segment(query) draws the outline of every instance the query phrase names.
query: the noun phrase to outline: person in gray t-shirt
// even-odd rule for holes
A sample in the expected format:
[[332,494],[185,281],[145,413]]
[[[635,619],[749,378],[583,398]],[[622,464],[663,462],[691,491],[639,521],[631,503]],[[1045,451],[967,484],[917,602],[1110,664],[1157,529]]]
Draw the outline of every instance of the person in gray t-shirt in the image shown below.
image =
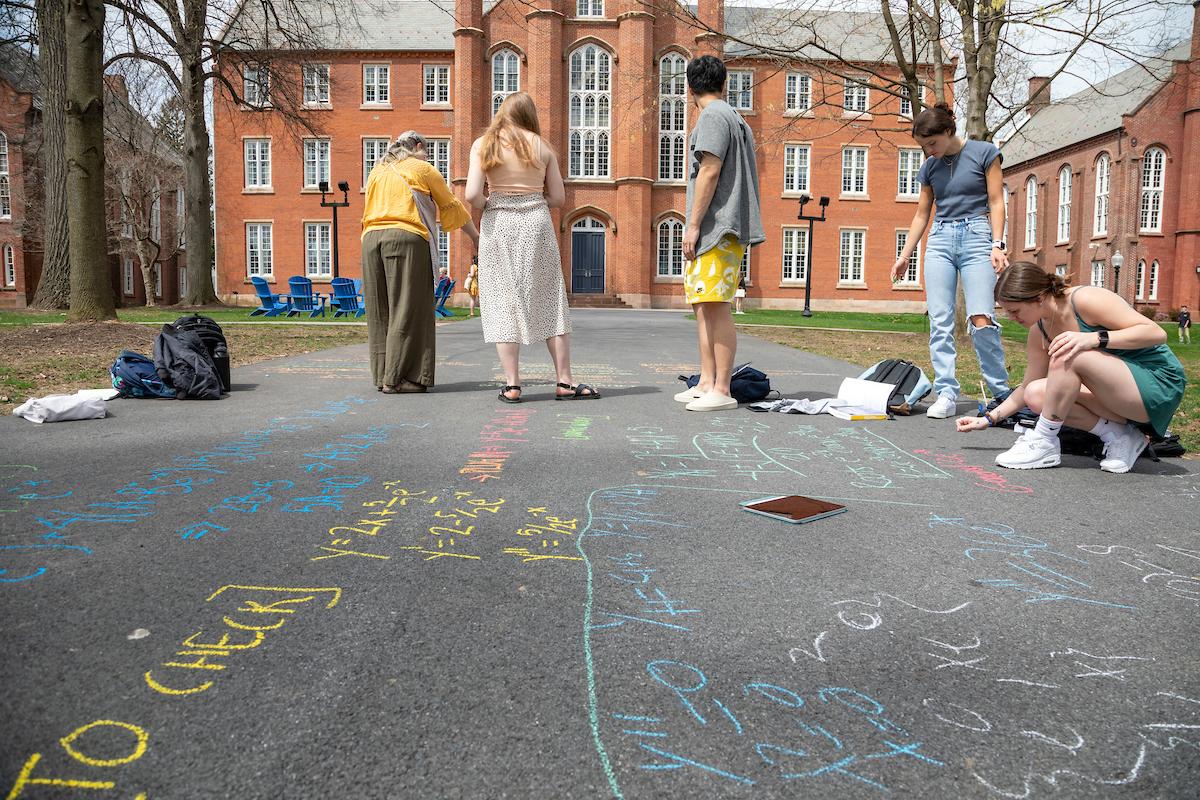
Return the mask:
[[729,390],[736,347],[736,332],[730,310],[738,285],[741,262],[748,246],[766,240],[762,227],[754,139],[747,123],[723,100],[727,73],[724,64],[714,56],[702,56],[690,62],[687,69],[688,89],[701,112],[689,140],[689,173],[687,187],[686,223],[682,248],[687,264],[684,280],[686,301],[693,306],[698,321],[701,363],[699,384],[674,396],[691,411],[722,411],[738,407]]
[[[1007,267],[1006,245],[1003,239],[1005,220],[1000,153],[993,143],[958,138],[953,114],[944,103],[922,110],[913,121],[912,135],[927,156],[916,177],[921,186],[918,204],[904,247],[892,268],[893,283],[910,274],[909,258],[925,234],[935,205],[936,209],[925,253],[925,287],[930,326],[930,355],[935,374],[934,389],[938,397],[925,414],[939,420],[954,415],[960,387],[955,375],[956,351],[954,335],[957,286],[961,279],[974,348],[979,360],[981,372],[992,396],[1004,396],[1010,391],[1000,330],[994,318],[996,274]],[[919,274],[906,280],[921,281]]]

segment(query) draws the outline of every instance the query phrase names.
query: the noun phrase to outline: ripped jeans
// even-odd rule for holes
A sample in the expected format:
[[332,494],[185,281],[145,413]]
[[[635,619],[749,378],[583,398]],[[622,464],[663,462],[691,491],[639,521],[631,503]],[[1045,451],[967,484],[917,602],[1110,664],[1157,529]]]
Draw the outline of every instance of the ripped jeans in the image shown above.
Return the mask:
[[979,216],[964,220],[935,220],[929,236],[925,261],[925,280],[930,326],[930,355],[935,374],[934,389],[938,396],[958,397],[960,386],[955,376],[956,352],[954,333],[957,285],[961,274],[968,318],[978,315],[986,316],[992,324],[979,328],[969,323],[974,346],[989,393],[994,395],[1010,390],[999,326],[995,322],[994,291],[996,276],[991,265],[992,231],[987,216]]

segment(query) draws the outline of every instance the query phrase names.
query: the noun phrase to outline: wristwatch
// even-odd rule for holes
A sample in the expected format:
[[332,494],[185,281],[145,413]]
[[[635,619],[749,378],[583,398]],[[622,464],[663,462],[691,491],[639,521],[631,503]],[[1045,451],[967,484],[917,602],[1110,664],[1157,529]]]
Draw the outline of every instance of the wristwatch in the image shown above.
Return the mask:
[[1098,338],[1098,348],[1101,350],[1107,350],[1109,343],[1109,331],[1105,330],[1100,330],[1097,332]]
[[1006,241],[1000,240],[994,240],[992,244],[992,249],[999,249],[1002,253],[1007,251]]

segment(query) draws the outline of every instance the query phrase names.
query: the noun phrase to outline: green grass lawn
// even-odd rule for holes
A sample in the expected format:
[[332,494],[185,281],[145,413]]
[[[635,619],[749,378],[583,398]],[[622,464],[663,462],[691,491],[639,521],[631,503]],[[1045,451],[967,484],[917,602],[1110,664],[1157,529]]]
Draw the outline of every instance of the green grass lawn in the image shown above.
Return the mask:
[[[199,308],[158,306],[150,307],[118,308],[117,312],[119,321],[130,323],[159,323],[172,322],[182,316],[195,312],[211,318],[219,323],[232,322],[259,322],[267,324],[303,324],[312,322],[365,323],[365,318],[341,317],[336,319],[330,311],[323,317],[310,318],[306,315],[287,317],[250,317],[250,307],[233,307],[223,306]],[[33,310],[0,311],[0,325],[36,325],[67,322],[67,312]],[[463,307],[447,307],[455,315],[447,321],[466,319],[467,308]]]

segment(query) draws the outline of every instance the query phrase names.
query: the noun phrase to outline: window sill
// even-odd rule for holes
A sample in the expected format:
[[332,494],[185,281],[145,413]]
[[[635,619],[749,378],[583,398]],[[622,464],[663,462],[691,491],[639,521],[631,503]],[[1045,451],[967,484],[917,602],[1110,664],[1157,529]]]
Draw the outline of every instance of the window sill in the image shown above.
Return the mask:
[[419,108],[423,110],[442,111],[453,110],[453,106],[448,103],[423,103]]
[[867,194],[851,193],[843,193],[838,196],[839,201],[869,201],[871,197]]
[[837,289],[858,290],[867,290],[868,288],[865,282],[858,281],[844,282],[839,281],[836,286]]
[[908,284],[898,283],[893,286],[893,291],[900,291],[917,292],[924,291],[923,286],[918,283],[913,284],[913,283]]
[[782,199],[797,200],[807,196],[812,196],[808,190],[789,190],[784,192],[780,195]]
[[684,276],[662,276],[656,275],[654,281],[655,284],[671,285],[682,285],[684,282]]
[[1091,238],[1093,240],[1103,239],[1108,237],[1107,231],[1104,232],[1094,233]]
[[[273,284],[277,282],[273,275],[259,275],[257,276],[251,276],[262,278],[268,283]],[[250,277],[246,277],[243,281],[243,285],[253,285],[253,282]]]
[[779,283],[778,288],[797,288],[802,289],[806,286],[806,281],[802,279],[793,279],[791,280],[783,280]]
[[745,116],[754,116],[757,114],[753,108],[743,108],[733,107],[740,115]]
[[611,184],[613,179],[606,177],[574,177],[565,179],[565,183],[570,184],[589,184],[593,185],[600,184]]
[[861,111],[853,111],[844,109],[841,115],[841,119],[856,119],[866,121],[872,121],[875,117],[869,112]]
[[676,188],[686,188],[686,180],[682,179],[677,180],[660,180],[653,182],[652,187]]
[[912,195],[898,194],[895,198],[895,202],[912,203],[917,203],[919,200],[919,195]]
[[257,194],[261,195],[270,194],[274,194],[276,190],[271,186],[264,187],[244,187],[241,194],[248,195]]
[[[310,195],[317,195],[321,194],[321,193],[318,187],[303,187],[300,191],[301,194]],[[326,194],[334,194],[335,192],[331,190],[331,191]]]
[[393,110],[393,105],[389,102],[387,103],[364,103],[360,106],[360,110]]
[[1138,232],[1138,236],[1161,238],[1165,235],[1160,231],[1147,231],[1143,230]]
[[815,118],[815,115],[811,109],[793,109],[791,110],[785,110],[783,114],[784,118]]
[[257,105],[253,105],[242,103],[239,106],[239,110],[243,112],[257,112],[273,110],[273,105],[269,104]]
[[306,103],[302,105],[302,110],[333,110],[331,102],[320,102],[318,103]]

